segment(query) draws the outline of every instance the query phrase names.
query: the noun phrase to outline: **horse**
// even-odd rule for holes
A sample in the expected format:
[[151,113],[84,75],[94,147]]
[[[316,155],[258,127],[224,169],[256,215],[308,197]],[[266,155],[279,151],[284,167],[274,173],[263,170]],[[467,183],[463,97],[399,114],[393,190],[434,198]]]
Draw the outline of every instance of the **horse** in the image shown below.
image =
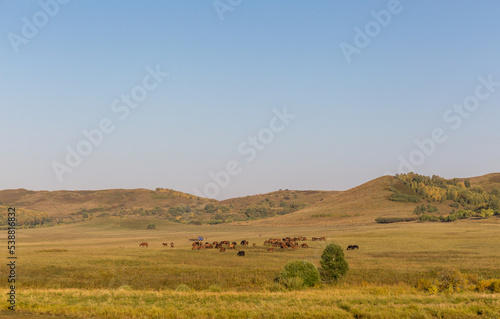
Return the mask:
[[237,256],[245,256],[245,251],[238,251]]
[[139,246],[142,247],[148,247],[148,243],[146,242],[142,242],[142,244],[141,242]]
[[162,243],[163,246],[166,247],[168,246],[168,243]]
[[226,250],[226,248],[225,247],[221,247],[219,251],[221,252],[225,252]]
[[269,248],[268,247],[267,252],[273,252],[274,250],[274,248]]
[[305,243],[304,242],[301,246],[301,248],[309,248],[309,246]]
[[170,244],[171,248],[174,248],[174,242],[171,242]]

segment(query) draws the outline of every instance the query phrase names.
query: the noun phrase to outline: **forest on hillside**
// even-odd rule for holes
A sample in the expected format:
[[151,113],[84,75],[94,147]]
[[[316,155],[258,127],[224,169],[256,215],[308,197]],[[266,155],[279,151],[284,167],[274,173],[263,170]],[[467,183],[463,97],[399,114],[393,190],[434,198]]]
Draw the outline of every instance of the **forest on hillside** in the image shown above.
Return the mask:
[[[440,221],[449,222],[473,217],[480,218],[487,218],[496,215],[500,215],[500,189],[494,188],[488,192],[481,187],[476,186],[472,186],[470,180],[466,179],[446,179],[436,175],[430,177],[412,173],[395,175],[396,179],[401,182],[391,189],[393,192],[389,199],[393,201],[404,202],[423,203],[415,207],[414,212],[416,217],[403,220]],[[451,212],[446,215],[440,213],[436,203],[452,206]],[[400,220],[379,218],[376,222],[385,222],[404,221]]]

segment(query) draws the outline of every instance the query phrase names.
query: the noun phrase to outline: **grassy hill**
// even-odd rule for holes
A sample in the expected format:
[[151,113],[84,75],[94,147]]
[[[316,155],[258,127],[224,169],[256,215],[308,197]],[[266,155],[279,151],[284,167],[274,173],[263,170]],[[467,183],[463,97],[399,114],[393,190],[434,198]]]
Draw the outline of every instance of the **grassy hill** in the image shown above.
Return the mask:
[[414,206],[407,203],[403,203],[393,202],[387,199],[392,195],[391,188],[400,183],[393,176],[384,176],[371,181],[346,191],[332,193],[322,201],[295,213],[266,220],[267,221],[255,221],[254,224],[266,223],[267,224],[296,225],[309,225],[328,226],[335,225],[364,224],[373,223],[377,217],[386,216],[410,216],[413,212]]
[[179,192],[167,190],[155,191],[144,189],[130,189],[132,190],[119,189],[88,191],[33,191],[22,189],[0,191],[0,200],[4,205],[13,206],[17,208],[27,209],[45,213],[55,220],[70,221],[77,221],[82,220],[83,216],[98,217],[102,217],[110,215],[144,214],[148,215],[155,210],[167,211],[171,207],[177,207],[181,205],[197,208],[201,208],[206,204],[214,201]]
[[[433,202],[417,196],[418,202],[401,202],[392,200],[395,194],[404,198],[418,195],[414,190],[399,179],[392,176],[384,176],[346,191],[313,191],[281,190],[269,193],[229,199],[222,201],[208,199],[168,189],[158,188],[154,191],[145,189],[119,189],[88,191],[33,191],[22,189],[0,191],[0,205],[12,206],[29,211],[30,216],[47,216],[54,221],[72,222],[101,217],[130,215],[150,216],[186,224],[214,224],[236,222],[242,224],[291,225],[327,226],[334,225],[364,225],[373,223],[380,217],[415,218],[415,206],[431,204],[437,208],[436,216],[444,216],[453,212],[455,208],[451,206],[452,201],[446,200]],[[486,192],[500,191],[500,173],[465,179],[455,179],[462,182],[470,181],[470,189],[482,188]]]
[[[423,205],[432,205],[437,209],[436,216],[446,216],[451,213],[457,208],[465,207],[452,207],[453,200],[433,201],[418,195],[415,191],[393,176],[383,176],[354,188],[341,192],[333,193],[323,200],[300,211],[285,216],[281,216],[265,220],[254,221],[250,222],[255,225],[263,224],[272,225],[310,225],[324,226],[343,225],[365,225],[373,223],[377,218],[384,217],[409,218],[417,218],[414,213],[416,206]],[[461,181],[469,180],[471,184],[469,189],[482,188],[487,194],[495,190],[500,191],[500,172],[477,177],[457,179]],[[401,202],[390,200],[396,192],[418,197],[419,202]],[[466,209],[471,209],[473,205],[466,205]]]

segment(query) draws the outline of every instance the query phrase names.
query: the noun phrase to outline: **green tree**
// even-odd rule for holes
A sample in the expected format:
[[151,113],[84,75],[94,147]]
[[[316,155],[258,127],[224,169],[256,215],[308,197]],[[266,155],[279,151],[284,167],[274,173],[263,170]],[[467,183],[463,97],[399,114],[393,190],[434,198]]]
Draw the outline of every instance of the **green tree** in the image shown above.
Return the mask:
[[466,188],[470,188],[471,187],[471,183],[469,179],[467,179],[464,181],[464,185]]
[[299,277],[303,280],[303,284],[307,286],[314,286],[314,284],[319,283],[320,275],[318,270],[315,265],[308,261],[302,260],[295,260],[287,263],[281,271],[279,277],[280,281],[284,282],[288,281],[293,278]]
[[335,282],[347,273],[348,269],[349,269],[347,261],[345,260],[344,253],[342,249],[339,245],[333,244],[329,244],[324,250],[320,260],[321,268],[320,272],[322,277],[324,281],[329,282]]

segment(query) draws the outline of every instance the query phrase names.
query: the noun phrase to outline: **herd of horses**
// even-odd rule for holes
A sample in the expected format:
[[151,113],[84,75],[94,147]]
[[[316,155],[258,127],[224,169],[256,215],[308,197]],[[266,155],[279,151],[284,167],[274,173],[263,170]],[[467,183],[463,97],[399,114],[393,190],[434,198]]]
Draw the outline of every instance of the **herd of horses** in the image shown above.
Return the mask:
[[[299,248],[309,248],[308,244],[306,243],[299,244],[300,241],[307,241],[307,237],[299,236],[298,237],[270,238],[264,241],[264,246],[272,246],[267,249],[267,252],[273,252],[275,248],[296,250]],[[196,241],[192,243],[192,250],[211,249],[219,249],[219,252],[226,252],[226,250],[238,250],[237,256],[245,256],[245,251],[239,250],[236,248],[237,242],[233,241],[231,242],[226,240],[224,241],[220,241],[206,242]],[[326,241],[326,237],[312,237],[311,241]],[[359,245],[348,245],[347,250],[359,249]],[[165,247],[169,247],[174,248],[174,242],[161,244]],[[242,246],[249,246],[249,242],[246,240],[242,240],[239,245]],[[138,245],[141,247],[149,247],[148,242],[143,242]],[[253,243],[253,247],[258,244]]]

